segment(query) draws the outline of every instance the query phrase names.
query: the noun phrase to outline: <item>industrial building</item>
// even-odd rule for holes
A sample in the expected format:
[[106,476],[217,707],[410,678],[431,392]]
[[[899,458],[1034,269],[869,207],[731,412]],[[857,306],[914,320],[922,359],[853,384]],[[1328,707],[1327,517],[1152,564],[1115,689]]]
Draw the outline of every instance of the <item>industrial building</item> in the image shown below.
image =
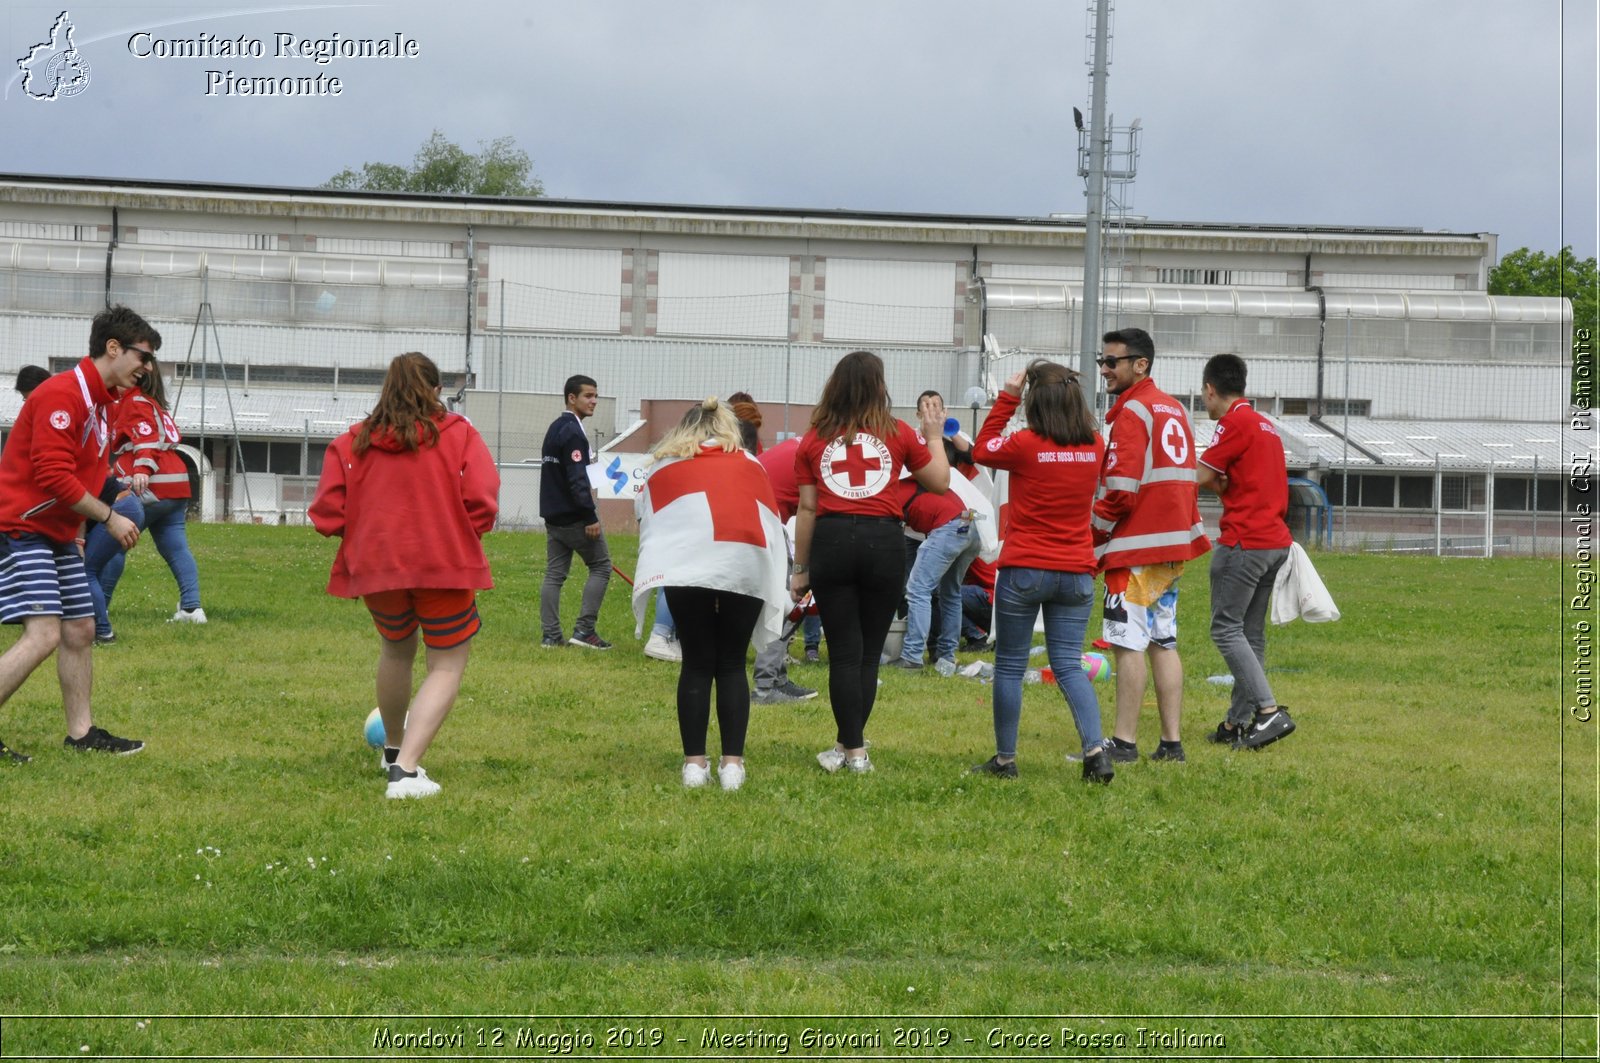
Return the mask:
[[[1077,363],[1085,229],[1081,218],[954,216],[855,211],[499,199],[0,174],[0,375],[32,362],[63,369],[85,353],[89,317],[109,302],[129,303],[160,328],[180,425],[195,444],[208,518],[297,519],[327,441],[365,414],[391,356],[422,349],[449,374],[457,399],[506,466],[534,461],[565,377],[580,371],[599,379],[604,401],[591,426],[599,443],[642,450],[691,399],[743,389],[763,403],[767,438],[803,430],[811,403],[840,353],[863,346],[884,355],[895,403],[907,413],[923,388],[936,388],[965,413],[972,388],[987,390],[1036,355]],[[1249,362],[1251,395],[1282,427],[1292,472],[1321,482],[1335,502],[1422,529],[1451,512],[1470,536],[1526,536],[1523,525],[1562,508],[1563,454],[1590,446],[1592,423],[1570,409],[1571,310],[1565,300],[1488,296],[1487,277],[1499,254],[1495,235],[1398,228],[1187,223],[1124,219],[1104,272],[1100,303],[1105,328],[1139,325],[1156,337],[1158,384],[1192,402],[1202,445],[1210,433],[1197,393],[1204,359],[1227,350]],[[524,480],[508,476],[508,521],[528,520]],[[11,424],[19,399],[0,396],[0,423]]]

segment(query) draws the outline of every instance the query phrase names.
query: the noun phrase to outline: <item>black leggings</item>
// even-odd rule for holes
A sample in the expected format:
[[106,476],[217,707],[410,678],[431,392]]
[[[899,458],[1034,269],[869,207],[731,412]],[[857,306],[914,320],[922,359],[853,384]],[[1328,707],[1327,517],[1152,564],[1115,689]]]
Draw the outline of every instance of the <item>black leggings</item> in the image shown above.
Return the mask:
[[885,518],[864,518],[839,515],[816,519],[810,555],[812,587],[829,649],[829,692],[837,728],[836,739],[846,750],[864,747],[864,730],[876,699],[880,655],[905,586],[905,547],[901,522]]
[[742,757],[748,721],[750,702],[745,658],[763,603],[759,598],[703,588],[668,586],[665,591],[683,655],[677,691],[677,710],[684,756],[705,756],[712,683],[716,685],[716,707],[723,757]]

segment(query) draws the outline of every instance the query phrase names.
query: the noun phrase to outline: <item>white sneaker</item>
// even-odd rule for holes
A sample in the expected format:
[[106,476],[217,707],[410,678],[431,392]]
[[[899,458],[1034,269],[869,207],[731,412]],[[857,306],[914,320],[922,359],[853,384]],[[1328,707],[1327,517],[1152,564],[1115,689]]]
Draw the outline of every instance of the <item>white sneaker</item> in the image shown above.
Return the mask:
[[701,765],[686,761],[682,767],[682,777],[683,785],[687,788],[699,788],[705,786],[709,779],[710,771],[708,765]]
[[397,764],[389,766],[389,780],[385,796],[390,799],[422,798],[436,795],[441,789],[440,785],[430,779],[420,764],[414,773],[407,773]]
[[197,607],[192,610],[185,610],[180,607],[169,620],[168,622],[207,624],[207,618],[203,608]]
[[651,658],[667,662],[681,662],[683,658],[681,647],[677,639],[664,636],[653,632],[645,644],[643,651],[644,655]]
[[874,769],[873,764],[868,756],[864,755],[859,757],[848,758],[845,762],[846,767],[852,772],[858,774],[871,773]]
[[836,748],[829,748],[817,754],[817,761],[824,770],[830,773],[837,772],[845,763],[846,758],[844,752]]
[[719,766],[718,776],[721,787],[725,791],[735,791],[741,788],[745,780],[746,773],[742,763],[733,762]]

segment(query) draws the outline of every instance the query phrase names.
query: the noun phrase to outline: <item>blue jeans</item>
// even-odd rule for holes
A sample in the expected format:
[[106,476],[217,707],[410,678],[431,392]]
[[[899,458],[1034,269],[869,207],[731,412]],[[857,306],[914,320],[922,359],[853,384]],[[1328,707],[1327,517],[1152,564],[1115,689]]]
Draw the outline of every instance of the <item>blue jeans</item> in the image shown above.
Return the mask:
[[901,656],[903,660],[920,665],[926,648],[931,619],[933,594],[937,591],[940,611],[938,642],[935,648],[935,660],[954,658],[960,629],[961,611],[961,583],[972,560],[977,557],[981,544],[969,520],[957,518],[933,530],[919,547],[907,582],[906,593],[908,616]]
[[674,622],[664,587],[658,589],[655,599],[656,609],[651,634],[667,638],[675,637],[676,626]]
[[1008,567],[999,569],[995,585],[994,617],[996,638],[993,710],[997,755],[1014,758],[1021,712],[1022,690],[1036,618],[1042,605],[1049,661],[1072,712],[1085,754],[1103,745],[1099,705],[1093,685],[1081,667],[1082,647],[1094,599],[1094,575]]
[[[189,499],[147,500],[144,504],[145,527],[159,552],[168,565],[178,585],[180,593],[179,609],[192,610],[202,606],[197,566],[187,542],[185,524]],[[105,564],[100,580],[108,603],[122,574],[126,555],[118,553]]]
[[986,640],[992,623],[992,604],[989,596],[982,587],[971,584],[963,584],[961,589],[962,603],[962,636],[971,640]]
[[[89,588],[95,611],[96,635],[103,637],[111,636],[113,631],[108,614],[110,599],[123,569],[125,552],[110,535],[103,524],[94,523],[86,535],[84,550],[84,563],[89,579]],[[145,527],[145,509],[139,498],[131,493],[115,501],[113,511],[129,519],[142,531]],[[106,569],[115,561],[114,575],[106,576]]]

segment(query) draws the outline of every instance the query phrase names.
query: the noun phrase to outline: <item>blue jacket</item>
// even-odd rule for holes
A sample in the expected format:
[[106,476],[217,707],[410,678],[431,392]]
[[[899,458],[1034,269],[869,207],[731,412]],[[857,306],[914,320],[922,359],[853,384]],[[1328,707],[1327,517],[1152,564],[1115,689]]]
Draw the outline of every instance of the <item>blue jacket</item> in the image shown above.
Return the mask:
[[540,516],[548,524],[562,526],[577,524],[587,525],[599,522],[596,504],[589,485],[587,470],[592,458],[589,440],[577,415],[567,409],[550,426],[543,441],[540,492]]

